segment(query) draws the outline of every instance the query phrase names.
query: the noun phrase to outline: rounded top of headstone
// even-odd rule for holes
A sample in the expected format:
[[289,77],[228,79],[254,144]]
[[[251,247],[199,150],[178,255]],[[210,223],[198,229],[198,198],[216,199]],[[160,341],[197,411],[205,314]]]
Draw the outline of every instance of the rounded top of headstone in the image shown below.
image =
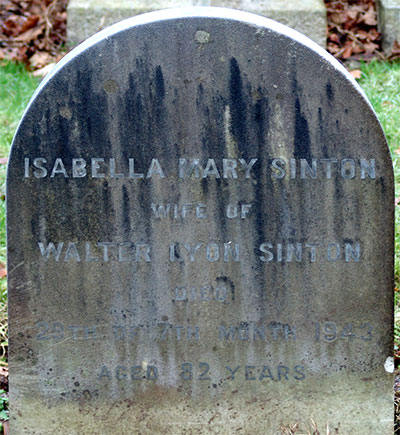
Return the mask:
[[[231,71],[243,60],[243,75],[258,75],[257,80],[266,81],[273,91],[280,96],[291,94],[309,94],[308,100],[318,106],[318,101],[311,98],[311,93],[318,89],[325,89],[324,101],[331,107],[335,104],[345,105],[352,101],[358,114],[368,112],[375,129],[382,135],[376,116],[364,93],[353,78],[339,62],[311,40],[293,29],[264,17],[254,14],[226,8],[208,7],[190,7],[186,8],[175,8],[143,14],[120,22],[94,35],[65,56],[43,81],[35,93],[25,113],[32,108],[36,113],[38,105],[43,104],[41,94],[52,82],[56,82],[54,91],[63,99],[82,94],[82,90],[78,90],[79,84],[73,85],[74,81],[90,81],[91,91],[97,93],[97,84],[109,99],[126,89],[128,75],[132,73],[132,66],[141,62],[168,70],[179,80],[188,80],[188,75],[194,75],[197,67],[197,80],[202,84],[202,76],[207,75],[207,84],[212,85],[213,75],[220,75],[218,70],[229,64],[226,71]],[[59,107],[58,111],[63,119],[68,119],[71,109]],[[342,89],[337,93],[335,87]]]
[[[255,27],[257,32],[261,32],[262,34],[274,32],[282,38],[286,37],[291,39],[291,46],[295,42],[315,52],[333,68],[343,73],[363,95],[363,91],[358,85],[354,79],[340,63],[324,49],[303,34],[291,28],[280,23],[259,15],[235,9],[216,7],[196,6],[198,7],[187,7],[173,8],[146,13],[124,20],[106,28],[86,40],[64,57],[47,77],[43,81],[42,86],[67,63],[94,45],[109,38],[113,38],[120,33],[131,30],[140,26],[147,26],[158,23],[163,23],[168,27],[168,22],[173,21],[199,20],[206,19],[211,21],[216,20],[222,20],[226,22],[231,22],[232,27],[231,32],[235,32],[235,23],[241,23],[246,25]],[[204,44],[212,41],[207,36],[200,31],[195,37],[196,41],[200,44]],[[169,38],[167,35],[165,40],[166,44]],[[175,27],[172,23],[172,29]]]

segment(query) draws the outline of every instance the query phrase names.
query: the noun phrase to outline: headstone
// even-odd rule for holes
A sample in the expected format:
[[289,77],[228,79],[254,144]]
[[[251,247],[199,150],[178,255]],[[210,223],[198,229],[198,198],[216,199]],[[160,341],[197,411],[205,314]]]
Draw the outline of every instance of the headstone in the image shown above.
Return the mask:
[[382,34],[382,44],[384,49],[387,54],[391,54],[395,41],[400,42],[400,0],[378,0],[377,4],[379,23],[379,30]]
[[365,96],[343,67],[313,42],[286,27],[256,15],[214,8],[190,8],[143,15],[109,28],[65,57],[37,90],[21,122],[12,146],[7,183],[8,218],[11,433],[62,434],[130,433],[155,434],[212,433],[276,434],[296,425],[305,432],[315,423],[321,433],[391,434],[393,430],[392,374],[393,180],[391,160],[382,130]]
[[69,0],[68,5],[68,15],[67,30],[68,42],[69,46],[75,46],[102,29],[123,19],[148,12],[165,8],[188,6],[214,6],[234,8],[262,15],[286,25],[304,34],[325,48],[326,44],[326,29],[327,25],[326,8],[323,0],[239,0],[119,0]]

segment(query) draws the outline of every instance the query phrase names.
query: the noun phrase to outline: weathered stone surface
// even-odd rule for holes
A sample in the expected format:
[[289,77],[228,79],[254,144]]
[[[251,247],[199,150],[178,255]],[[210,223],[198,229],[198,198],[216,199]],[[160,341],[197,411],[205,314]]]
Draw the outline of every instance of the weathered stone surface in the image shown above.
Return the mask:
[[148,1],[142,0],[137,1],[127,0],[70,0],[68,7],[68,41],[70,45],[74,46],[105,27],[127,18],[147,12],[167,8],[189,6],[212,6],[234,8],[262,15],[286,25],[306,35],[325,48],[326,44],[326,9],[322,0],[268,0],[264,1],[240,0],[157,0]]
[[337,62],[305,37],[260,16],[218,9],[195,8],[143,15],[115,26],[94,37],[67,56],[38,89],[18,128],[10,157],[7,188],[8,214],[11,422],[12,434],[161,433],[165,434],[214,433],[278,434],[282,425],[298,423],[304,432],[314,418],[321,432],[361,434],[390,434],[393,430],[392,375],[386,371],[392,351],[393,176],[390,157],[381,127],[359,87]]
[[377,4],[378,6],[379,30],[382,34],[383,39],[383,47],[386,53],[390,53],[393,47],[394,41],[400,41],[400,0],[378,0]]

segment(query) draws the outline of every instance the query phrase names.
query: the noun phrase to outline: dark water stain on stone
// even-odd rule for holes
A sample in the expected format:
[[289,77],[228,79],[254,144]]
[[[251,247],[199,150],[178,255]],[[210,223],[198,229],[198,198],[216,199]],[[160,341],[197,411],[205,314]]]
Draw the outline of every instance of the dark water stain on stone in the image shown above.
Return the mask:
[[[102,222],[108,222],[113,221],[114,211],[112,204],[111,197],[111,190],[108,182],[104,179],[102,186],[102,202],[103,208],[101,212],[103,216]],[[114,235],[113,232],[113,227],[110,225],[102,225],[101,231],[103,232],[104,236],[110,238]],[[96,212],[93,209],[92,212]]]
[[[226,148],[226,139],[224,133],[224,113],[226,102],[223,96],[218,93],[214,95],[206,88],[201,84],[197,85],[196,100],[196,108],[200,134],[199,140],[201,141],[201,164],[204,169],[209,158],[215,159],[220,176],[222,177],[222,169],[220,165],[221,159],[227,157],[229,152]],[[219,207],[223,204],[226,199],[224,193],[224,188],[225,184],[223,180],[211,176],[201,180],[200,185],[204,196],[207,196],[212,189],[213,184],[215,183],[218,197]],[[226,222],[221,220],[222,226]]]
[[205,197],[207,197],[209,189],[208,184],[209,181],[205,178],[202,178],[201,181],[201,188],[203,193]]
[[[39,223],[38,214],[35,214],[30,220],[30,227],[33,235],[34,234],[40,234],[39,227]],[[49,240],[50,240],[49,236],[47,234],[46,238]]]
[[165,87],[164,78],[161,66],[157,66],[155,71],[154,78],[153,90],[154,94],[152,95],[150,111],[151,111],[154,117],[153,120],[154,124],[153,124],[156,129],[158,134],[164,130],[160,130],[165,127],[165,110],[166,110],[164,102],[165,92]]
[[165,86],[164,79],[162,71],[161,66],[157,66],[156,71],[155,79],[156,83],[156,95],[159,100],[163,100],[165,96]]
[[[266,114],[265,109],[269,110],[268,109],[268,103],[265,97],[260,97],[256,102],[254,109],[254,121],[257,127],[257,134],[259,138],[263,138],[265,134],[265,128],[266,126],[264,122],[265,122]],[[258,92],[261,92],[260,88]]]
[[224,275],[220,275],[222,276],[218,276],[215,280],[217,284],[221,283],[222,282],[228,285],[231,292],[232,302],[236,301],[235,300],[235,286],[233,281],[228,277]]
[[125,234],[126,237],[129,238],[131,229],[130,214],[130,202],[129,195],[127,189],[125,185],[123,185],[122,188],[122,210],[123,226],[123,230]]
[[227,223],[228,219],[226,214],[227,208],[229,201],[228,195],[225,194],[224,187],[226,185],[226,181],[222,181],[219,179],[216,180],[217,184],[218,194],[218,203],[216,213],[218,217],[218,226],[221,236],[222,240],[227,241]]
[[[306,159],[310,165],[312,157],[311,153],[311,145],[309,127],[308,122],[302,110],[301,103],[304,99],[302,95],[302,91],[298,83],[295,74],[292,79],[292,93],[294,100],[294,140],[293,157],[297,159]],[[308,224],[305,211],[304,209],[300,209],[296,216],[299,235],[302,236],[307,229]],[[305,190],[300,188],[300,184],[295,183],[299,204],[303,204],[307,203],[307,195]]]
[[326,94],[329,106],[331,106],[332,102],[333,102],[334,94],[332,86],[330,82],[328,81],[326,85],[325,91],[326,89]]
[[[151,207],[145,206],[146,207],[141,207],[140,212],[141,218],[141,222],[144,227],[143,230],[147,237],[146,241],[150,241],[153,232],[152,230],[152,226],[150,223],[152,220],[152,214]],[[138,196],[138,200],[140,204],[149,204],[151,197],[151,188],[150,183],[143,183]]]
[[379,178],[379,182],[381,186],[381,188],[382,196],[386,191],[385,178],[382,176],[380,177]]
[[243,91],[243,83],[238,62],[235,58],[231,58],[230,63],[230,74],[229,85],[231,109],[232,131],[232,135],[239,145],[244,158],[247,158],[245,148],[247,135],[246,116],[246,104]]
[[323,158],[329,158],[329,153],[327,143],[325,139],[325,126],[324,122],[323,117],[322,107],[318,107],[318,116],[319,136],[319,143],[321,144],[322,154]]
[[301,111],[300,99],[296,96],[295,107],[295,123],[294,146],[294,152],[293,154],[295,158],[301,158],[306,159],[310,162],[311,161],[310,142],[310,137],[308,124],[307,120]]
[[[223,177],[222,168],[220,165],[221,160],[229,155],[229,151],[227,148],[225,133],[224,114],[226,103],[226,99],[218,92],[215,96],[206,91],[202,99],[201,115],[203,120],[201,137],[202,147],[202,153],[204,160],[204,166],[209,158],[214,158],[221,178]],[[220,178],[208,177],[201,182],[202,191],[205,196],[210,192],[215,185],[217,200],[216,214],[218,219],[218,226],[220,230],[222,239],[226,239],[227,219],[225,213],[229,195],[226,195],[227,180]]]
[[[77,107],[71,107],[72,113],[79,113],[79,123],[85,127],[81,143],[87,143],[89,147],[88,152],[90,151],[92,155],[97,154],[106,157],[110,154],[107,130],[104,124],[104,107],[106,107],[106,96],[93,93],[88,97],[78,99]],[[92,71],[77,71],[77,83],[79,87],[75,92],[79,95],[88,95],[87,90],[93,88],[92,79],[94,75]]]
[[294,150],[293,154],[295,158],[302,158],[310,160],[311,159],[310,144],[310,138],[308,122],[302,111],[300,100],[300,96],[301,90],[298,84],[296,77],[294,76],[292,80],[292,93],[295,100],[294,109]]
[[338,180],[336,180],[335,185],[334,197],[336,205],[334,208],[334,219],[335,225],[334,229],[337,236],[339,241],[343,233],[344,226],[342,200],[344,195],[342,183]]
[[[270,110],[268,98],[260,87],[257,92],[260,96],[256,102],[252,110],[252,119],[254,123],[254,128],[256,135],[258,165],[255,169],[257,179],[261,180],[264,178],[263,169],[268,166],[268,159],[264,151],[267,146],[267,138],[270,122]],[[257,251],[259,246],[267,240],[265,232],[266,228],[266,222],[265,203],[274,204],[273,198],[274,194],[274,190],[272,186],[264,182],[258,182],[254,187],[254,195],[257,200],[254,207],[254,220],[256,240],[255,246]],[[260,268],[257,273],[258,287],[260,292],[259,296],[261,301],[265,299],[265,290],[267,286],[264,269]],[[266,306],[264,302],[259,309],[266,315]],[[274,209],[271,213],[275,213]]]
[[167,160],[170,158],[169,149],[170,137],[171,137],[169,117],[169,108],[166,102],[166,87],[164,75],[161,66],[157,66],[153,75],[153,79],[151,82],[152,91],[151,89],[152,98],[150,100],[150,107],[148,108],[149,118],[149,139],[153,142],[152,146],[158,148],[158,157]]

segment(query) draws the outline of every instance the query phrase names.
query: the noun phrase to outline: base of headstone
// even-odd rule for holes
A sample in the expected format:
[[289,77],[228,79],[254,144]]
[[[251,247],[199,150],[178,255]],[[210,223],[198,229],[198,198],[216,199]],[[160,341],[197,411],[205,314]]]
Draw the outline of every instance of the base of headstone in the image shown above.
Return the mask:
[[[242,388],[239,393],[235,389],[213,400],[207,399],[188,400],[192,392],[188,390],[184,393],[154,385],[149,387],[145,393],[110,403],[101,399],[93,400],[90,392],[76,388],[76,400],[56,404],[37,401],[37,396],[20,398],[19,403],[24,411],[24,418],[12,419],[12,427],[16,434],[30,434],[29,428],[33,428],[42,435],[53,435],[57,433],[79,434],[116,433],[112,431],[116,426],[120,434],[138,433],[145,434],[181,435],[188,433],[199,434],[207,433],[225,435],[236,433],[248,434],[277,435],[288,433],[289,428],[296,428],[296,434],[315,433],[365,435],[390,434],[393,430],[393,397],[387,394],[391,387],[391,377],[387,375],[387,382],[382,382],[382,373],[364,378],[358,374],[351,376],[345,376],[341,373],[337,376],[329,376],[323,381],[319,380],[315,382],[314,391],[309,392],[309,384],[304,388],[294,385],[289,395],[287,386],[282,383],[281,388],[273,381],[273,393],[253,394],[250,388],[245,393]],[[45,409],[47,418],[43,420],[38,419],[38,409]],[[365,419],[365,414],[369,414],[369,420]],[[160,410],[161,399],[164,404]],[[321,391],[327,392],[323,397]],[[18,413],[14,408],[14,415]]]
[[382,34],[382,38],[383,48],[386,54],[390,54],[392,50],[395,41],[400,41],[400,0],[378,0],[377,4],[378,8],[379,26],[379,30]]
[[231,0],[200,1],[196,0],[154,0],[150,1],[140,0],[134,2],[130,0],[70,0],[68,7],[68,22],[67,26],[68,44],[73,47],[102,29],[121,20],[143,13],[171,7],[194,6],[217,6],[238,9],[262,15],[286,25],[304,34],[324,48],[326,47],[326,9],[322,0],[279,0],[255,1],[243,0],[239,1]]

